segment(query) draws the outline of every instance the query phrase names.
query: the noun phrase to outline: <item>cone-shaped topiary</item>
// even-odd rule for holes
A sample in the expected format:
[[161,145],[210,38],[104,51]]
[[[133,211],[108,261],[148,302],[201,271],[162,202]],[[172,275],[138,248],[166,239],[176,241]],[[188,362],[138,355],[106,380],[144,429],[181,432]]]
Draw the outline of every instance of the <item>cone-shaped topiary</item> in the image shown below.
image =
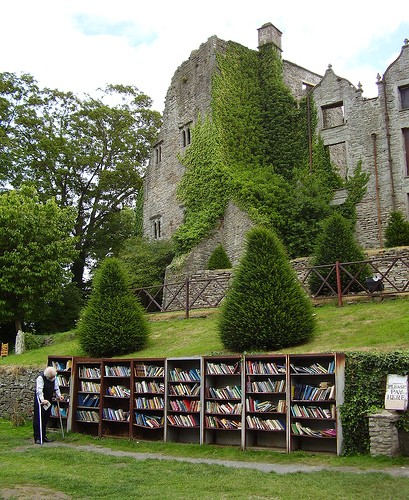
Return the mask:
[[81,347],[87,355],[95,357],[109,357],[133,352],[140,349],[145,345],[148,335],[148,325],[139,301],[129,289],[127,276],[118,259],[114,258],[106,258],[100,268],[95,274],[91,294],[87,305],[83,311],[78,328],[78,335]]
[[207,270],[225,269],[229,269],[233,267],[228,256],[222,245],[220,244],[215,248],[210,257],[207,266]]
[[[347,219],[337,212],[324,221],[322,231],[317,241],[315,249],[315,257],[311,264],[315,266],[335,264],[337,261],[341,263],[356,262],[362,261],[366,259],[365,254],[355,240],[354,235],[353,224]],[[316,273],[311,273],[310,278],[310,285],[311,291],[315,294],[318,290],[320,295],[330,295],[332,292],[326,284],[321,288],[323,281]],[[360,271],[358,278],[362,281],[362,277],[371,276],[371,269],[367,266],[360,270],[362,264],[349,264],[344,266],[353,277]],[[355,283],[351,284],[351,278],[346,272],[341,272],[341,286],[343,291],[349,286],[348,291],[361,291],[362,289]],[[337,280],[336,273],[332,272],[328,278],[327,276],[331,268],[323,268],[320,272],[326,278],[329,284],[336,293],[337,289]]]
[[389,248],[399,246],[409,246],[409,222],[404,220],[402,213],[393,210],[390,214],[390,218],[385,232],[386,246]]
[[305,342],[312,336],[315,324],[311,303],[302,289],[290,264],[283,246],[277,237],[270,230],[262,228],[254,228],[246,235],[246,251],[234,276],[232,284],[222,308],[219,324],[220,337],[225,347],[236,352],[255,350],[273,350],[295,345]]

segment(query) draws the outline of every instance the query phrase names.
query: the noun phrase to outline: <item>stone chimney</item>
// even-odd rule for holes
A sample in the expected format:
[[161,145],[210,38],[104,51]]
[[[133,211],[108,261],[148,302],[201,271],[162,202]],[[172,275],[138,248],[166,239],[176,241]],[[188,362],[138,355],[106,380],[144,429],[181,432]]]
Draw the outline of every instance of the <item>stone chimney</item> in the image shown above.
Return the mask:
[[259,48],[264,45],[268,43],[274,44],[277,49],[280,56],[282,52],[281,43],[282,32],[275,27],[272,23],[265,23],[262,27],[258,29],[258,46]]

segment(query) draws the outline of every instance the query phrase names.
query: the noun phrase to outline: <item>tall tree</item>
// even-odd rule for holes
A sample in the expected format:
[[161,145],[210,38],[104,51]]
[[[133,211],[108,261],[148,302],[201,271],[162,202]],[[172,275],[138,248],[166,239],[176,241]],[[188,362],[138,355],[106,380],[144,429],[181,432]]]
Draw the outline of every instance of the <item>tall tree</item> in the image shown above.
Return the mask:
[[[23,182],[33,183],[42,197],[54,196],[61,207],[73,206],[76,210],[74,234],[77,238],[78,257],[73,266],[74,281],[82,285],[84,268],[89,256],[101,254],[101,228],[111,224],[115,213],[125,207],[132,206],[142,185],[142,179],[151,144],[155,138],[160,124],[160,114],[150,109],[152,100],[133,86],[108,85],[97,98],[87,95],[83,98],[56,90],[40,89],[31,75],[17,76],[11,73],[2,73],[0,79],[0,187],[10,185],[17,187]],[[105,253],[109,253],[112,242],[107,239]],[[93,250],[97,240],[99,251]]]
[[75,239],[71,236],[75,215],[72,209],[60,209],[54,200],[50,199],[46,203],[42,203],[34,189],[26,187],[19,191],[12,191],[0,194],[0,322],[14,321],[17,332],[22,329],[23,321],[33,321],[43,318],[48,311],[50,303],[59,302],[62,286],[70,280],[69,266],[75,257]]

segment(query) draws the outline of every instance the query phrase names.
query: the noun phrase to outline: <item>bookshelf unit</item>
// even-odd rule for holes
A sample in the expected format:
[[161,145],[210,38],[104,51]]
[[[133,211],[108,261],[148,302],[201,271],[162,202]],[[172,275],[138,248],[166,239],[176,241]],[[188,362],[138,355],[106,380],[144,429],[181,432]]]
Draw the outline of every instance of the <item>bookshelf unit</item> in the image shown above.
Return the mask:
[[132,437],[137,439],[156,440],[161,440],[164,436],[165,387],[165,358],[151,358],[149,359],[138,359],[133,361],[133,410],[131,414],[133,425]]
[[245,447],[267,447],[286,452],[287,402],[287,395],[286,391],[287,381],[287,356],[246,356],[244,361],[245,371]]
[[74,358],[73,366],[74,382],[74,395],[72,401],[72,425],[73,431],[85,434],[97,435],[101,434],[99,430],[101,415],[100,416],[101,402],[101,360],[82,358]]
[[220,444],[244,446],[244,421],[243,402],[244,404],[242,363],[240,357],[230,356],[222,357],[204,357],[204,405],[202,416],[203,442],[207,444]]
[[[69,422],[70,406],[70,392],[72,377],[71,379],[72,361],[72,357],[64,356],[49,356],[48,359],[47,366],[53,366],[57,371],[56,377],[58,382],[61,395],[64,396],[64,400],[59,402],[59,404],[61,415],[61,420],[64,427],[69,430],[70,428]],[[58,428],[60,424],[60,417],[57,403],[55,398],[53,398],[51,409],[51,414],[49,424],[50,428]]]
[[131,428],[130,424],[131,410],[131,379],[132,369],[130,360],[121,359],[119,360],[102,360],[102,365],[101,372],[102,377],[101,382],[101,405],[99,433],[99,437],[126,437],[131,438]]
[[288,451],[302,450],[327,452],[340,454],[342,443],[342,428],[339,413],[339,407],[343,402],[345,354],[316,354],[314,355],[290,355],[288,359],[289,389],[288,394],[289,398],[288,427]]
[[165,400],[166,404],[165,421],[165,441],[197,443],[202,443],[201,428],[202,382],[202,362],[201,358],[168,358],[166,364],[166,396]]

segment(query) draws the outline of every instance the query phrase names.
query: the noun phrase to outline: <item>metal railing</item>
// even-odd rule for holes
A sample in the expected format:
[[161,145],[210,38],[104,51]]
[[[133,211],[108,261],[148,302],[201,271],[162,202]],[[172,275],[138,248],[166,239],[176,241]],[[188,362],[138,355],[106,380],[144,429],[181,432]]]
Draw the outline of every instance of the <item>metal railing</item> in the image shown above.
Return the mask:
[[[317,266],[306,267],[303,276],[298,276],[304,289],[313,299],[328,298],[338,298],[338,305],[342,306],[343,297],[367,296],[372,297],[406,293],[409,293],[409,257],[387,257],[377,259]],[[147,312],[158,312],[185,311],[186,318],[190,317],[189,312],[194,309],[214,308],[219,306],[225,296],[230,285],[231,275],[221,277],[197,278],[191,279],[187,278],[183,281],[136,289],[135,293],[140,299]],[[316,292],[311,293],[310,282],[314,275]]]

